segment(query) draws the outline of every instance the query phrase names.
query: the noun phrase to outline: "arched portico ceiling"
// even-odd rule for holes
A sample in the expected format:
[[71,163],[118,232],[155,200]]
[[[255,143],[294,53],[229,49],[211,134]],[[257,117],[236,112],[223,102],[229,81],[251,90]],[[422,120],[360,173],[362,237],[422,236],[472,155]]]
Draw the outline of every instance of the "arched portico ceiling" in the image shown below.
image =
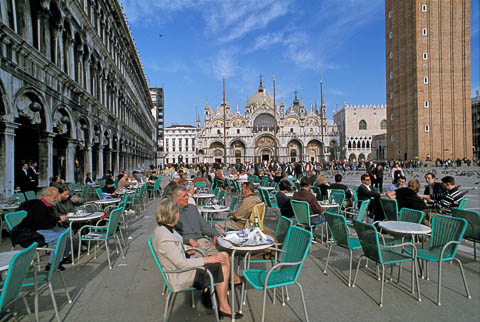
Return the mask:
[[50,117],[47,117],[47,115],[51,115],[50,110],[48,106],[45,102],[43,95],[35,89],[30,87],[24,87],[19,90],[15,96],[14,101],[14,105],[16,108],[14,111],[14,118],[23,117],[27,118],[31,124],[37,124],[42,125],[44,130],[51,130],[51,122]]
[[241,139],[235,139],[231,141],[229,145],[232,148],[244,148],[246,147],[246,143]]
[[62,105],[58,105],[55,109],[52,119],[53,128],[55,132],[61,135],[66,135],[72,139],[76,139],[77,137],[76,125],[73,121],[73,118],[69,110],[66,106]]

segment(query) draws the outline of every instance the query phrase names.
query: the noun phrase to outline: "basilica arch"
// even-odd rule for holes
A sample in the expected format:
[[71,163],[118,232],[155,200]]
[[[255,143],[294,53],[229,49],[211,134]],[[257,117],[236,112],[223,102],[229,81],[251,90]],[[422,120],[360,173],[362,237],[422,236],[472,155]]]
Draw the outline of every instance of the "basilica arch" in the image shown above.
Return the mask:
[[321,161],[322,153],[322,147],[323,147],[322,143],[318,140],[315,139],[310,141],[307,144],[307,152],[306,150],[307,156],[307,161],[314,162],[316,162]]
[[245,142],[242,141],[244,140],[235,140],[231,142],[230,147],[230,151],[232,151],[232,155],[235,163],[242,163],[245,161],[246,147]]
[[221,163],[224,162],[224,145],[221,143],[217,141],[213,142],[209,147],[210,153],[208,154],[213,155],[213,162],[217,162]]
[[287,146],[288,154],[290,160],[288,161],[293,162],[298,162],[303,160],[303,149],[302,144],[298,139],[294,139],[290,141],[289,142]]
[[273,159],[275,153],[274,152],[275,145],[276,143],[274,138],[270,135],[263,135],[259,137],[258,137],[255,142],[255,162],[270,161]]

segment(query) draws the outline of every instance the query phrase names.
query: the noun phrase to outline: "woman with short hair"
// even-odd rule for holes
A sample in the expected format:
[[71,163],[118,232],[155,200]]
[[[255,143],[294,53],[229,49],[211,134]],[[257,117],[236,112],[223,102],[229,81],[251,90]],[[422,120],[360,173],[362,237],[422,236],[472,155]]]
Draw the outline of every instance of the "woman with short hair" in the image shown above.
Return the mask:
[[420,188],[420,184],[417,179],[413,179],[408,182],[407,187],[402,187],[391,191],[385,194],[390,198],[397,200],[398,210],[401,210],[402,208],[406,208],[418,210],[423,210],[427,207],[425,203],[422,198],[426,197],[422,195],[418,195]]
[[[169,271],[186,269],[200,267],[205,267],[212,273],[218,296],[219,304],[219,316],[231,316],[231,308],[228,303],[227,294],[228,284],[230,273],[229,255],[225,252],[219,252],[212,256],[196,258],[186,256],[182,237],[174,230],[174,226],[178,223],[179,217],[179,209],[176,201],[169,199],[163,199],[158,206],[156,218],[158,224],[155,228],[152,234],[152,245],[155,251],[156,255],[164,270]],[[166,273],[171,288],[175,291],[184,289],[192,286],[201,290],[210,285],[210,280],[207,272],[200,270],[191,270],[186,272],[176,273]],[[236,313],[235,318],[242,318],[242,314]]]

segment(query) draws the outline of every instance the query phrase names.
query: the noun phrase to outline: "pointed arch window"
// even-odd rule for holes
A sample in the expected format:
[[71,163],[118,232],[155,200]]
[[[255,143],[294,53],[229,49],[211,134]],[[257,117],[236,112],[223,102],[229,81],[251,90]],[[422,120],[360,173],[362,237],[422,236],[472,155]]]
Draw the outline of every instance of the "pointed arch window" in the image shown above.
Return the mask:
[[387,122],[385,119],[381,121],[380,128],[382,129],[386,129],[387,127]]
[[366,130],[367,128],[367,122],[365,120],[361,120],[359,123],[359,130]]

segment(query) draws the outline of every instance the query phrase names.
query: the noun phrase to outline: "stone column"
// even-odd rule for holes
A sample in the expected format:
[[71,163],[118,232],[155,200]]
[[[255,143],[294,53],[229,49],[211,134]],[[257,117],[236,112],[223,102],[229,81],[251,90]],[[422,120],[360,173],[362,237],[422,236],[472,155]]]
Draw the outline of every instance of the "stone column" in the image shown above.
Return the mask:
[[118,173],[120,165],[120,162],[119,157],[120,159],[119,151],[117,150],[115,151],[113,151],[114,156],[113,169],[114,173]]
[[66,153],[66,179],[65,177],[66,182],[74,182],[74,178],[75,158],[76,142],[73,140],[68,140],[67,144]]
[[14,163],[15,147],[15,130],[19,126],[15,123],[5,122],[0,124],[0,155],[3,157],[0,157],[0,195],[3,195],[5,197],[10,197],[14,192],[15,186],[15,169],[20,166]]
[[104,174],[103,163],[103,148],[99,146],[98,150],[97,167],[97,178],[102,178]]
[[86,172],[85,175],[86,177],[86,173],[92,173],[92,150],[92,146],[90,145],[86,145],[84,152],[84,171]]
[[39,140],[39,170],[40,174],[39,181],[39,185],[44,187],[48,186],[50,177],[53,176],[53,138],[55,135],[51,133],[44,133]]
[[108,148],[106,155],[106,161],[105,159],[106,163],[107,169],[104,170],[112,170],[112,151],[109,149]]

